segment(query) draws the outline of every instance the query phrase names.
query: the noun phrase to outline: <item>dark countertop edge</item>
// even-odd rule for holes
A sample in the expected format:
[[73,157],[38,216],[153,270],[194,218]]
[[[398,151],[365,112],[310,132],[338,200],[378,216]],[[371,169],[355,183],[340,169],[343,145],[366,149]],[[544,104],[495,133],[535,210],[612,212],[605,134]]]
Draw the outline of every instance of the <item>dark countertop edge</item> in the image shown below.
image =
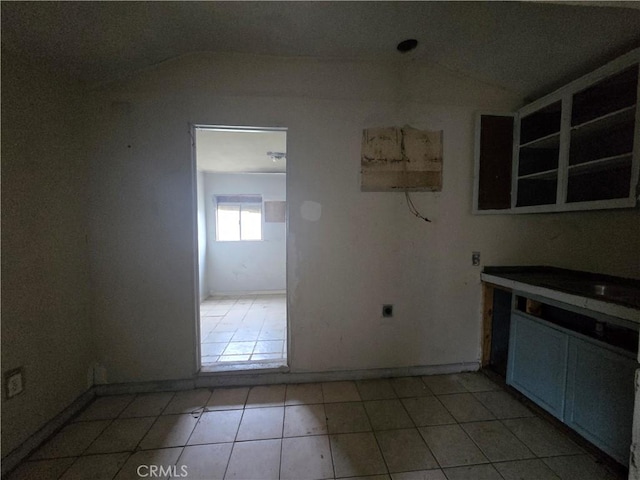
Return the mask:
[[[640,310],[640,302],[636,299],[629,301],[603,295],[597,295],[582,289],[571,288],[571,282],[578,281],[584,283],[606,283],[640,290],[640,280],[605,275],[546,266],[516,266],[496,267],[488,266],[483,269],[483,274],[490,275],[508,280],[577,296],[601,301],[633,309]],[[568,286],[563,286],[562,281],[568,281]],[[549,277],[555,277],[554,281],[550,281]]]
[[[550,274],[567,277],[579,280],[615,284],[640,288],[640,280],[582,271],[573,270],[556,267],[536,265],[537,266],[485,266],[482,273],[507,278],[511,278],[510,275],[543,274]],[[568,290],[567,293],[572,293]]]

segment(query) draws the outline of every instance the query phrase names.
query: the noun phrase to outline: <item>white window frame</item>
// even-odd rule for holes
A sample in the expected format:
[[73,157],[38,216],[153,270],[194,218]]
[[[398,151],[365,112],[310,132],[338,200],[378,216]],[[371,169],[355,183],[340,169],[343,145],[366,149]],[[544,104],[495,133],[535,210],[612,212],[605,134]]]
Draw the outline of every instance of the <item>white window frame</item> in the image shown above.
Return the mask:
[[[217,242],[242,242],[263,241],[263,229],[264,215],[263,200],[261,195],[257,194],[236,194],[234,195],[214,195],[213,202],[214,200],[216,219],[216,233],[215,237]],[[221,205],[229,207],[238,207],[238,225],[239,239],[230,240],[220,239],[219,213],[219,208]],[[254,209],[257,207],[260,209],[260,238],[242,238],[242,213],[243,207]]]

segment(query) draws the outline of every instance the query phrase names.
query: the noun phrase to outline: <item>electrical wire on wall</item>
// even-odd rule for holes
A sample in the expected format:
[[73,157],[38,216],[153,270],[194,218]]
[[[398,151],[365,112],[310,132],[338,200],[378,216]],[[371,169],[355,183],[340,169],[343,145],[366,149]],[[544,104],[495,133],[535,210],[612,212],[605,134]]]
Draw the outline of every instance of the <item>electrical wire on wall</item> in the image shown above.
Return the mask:
[[405,191],[405,196],[406,202],[410,212],[418,218],[419,218],[427,222],[432,222],[428,218],[420,214],[420,213],[417,209],[413,203],[413,202],[408,191]]
[[[397,49],[402,55],[413,54],[411,52],[417,47],[418,43],[417,39],[410,38],[401,42],[397,45]],[[412,200],[408,189],[406,189],[404,193],[407,206],[411,214],[429,223],[432,221],[420,213],[414,204]],[[401,145],[402,159],[403,161],[405,178],[408,178],[409,174],[407,167],[409,161],[410,161],[405,152],[404,135],[402,136]],[[411,58],[410,63],[414,63],[415,58]],[[405,185],[409,185],[409,181],[405,181]],[[403,84],[405,79],[406,78],[402,78]],[[406,69],[402,71],[406,74]],[[401,91],[405,91],[404,87]],[[401,76],[405,77],[405,75]]]
[[[410,196],[409,190],[407,188],[404,193],[407,206],[410,212],[415,216],[427,222],[431,223],[431,220],[421,214],[415,206]],[[409,161],[410,161],[405,152],[404,137],[402,135],[401,144],[401,148],[404,171],[405,178],[408,178],[409,174],[407,167]],[[408,186],[409,182],[405,180],[405,185]]]

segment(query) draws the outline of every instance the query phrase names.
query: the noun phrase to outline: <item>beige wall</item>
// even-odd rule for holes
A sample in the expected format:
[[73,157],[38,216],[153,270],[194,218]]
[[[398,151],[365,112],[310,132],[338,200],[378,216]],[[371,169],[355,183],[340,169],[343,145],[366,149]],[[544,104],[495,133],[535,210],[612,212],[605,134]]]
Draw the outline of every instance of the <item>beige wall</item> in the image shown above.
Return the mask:
[[[411,65],[201,54],[170,62],[103,89],[78,96],[76,88],[50,72],[3,57],[2,166],[2,371],[25,366],[26,390],[19,398],[2,402],[3,456],[72,402],[89,386],[88,370],[94,361],[106,370],[102,380],[110,383],[185,378],[195,374],[197,285],[195,203],[189,123],[288,127],[287,197],[289,210],[288,281],[292,343],[290,358],[292,371],[321,371],[478,362],[480,328],[480,269],[471,266],[470,251],[481,250],[484,265],[546,264],[639,278],[639,210],[508,216],[471,216],[474,113],[478,110],[511,110],[522,100],[508,92],[432,65],[421,68]],[[360,137],[363,127],[403,125],[444,130],[444,179],[443,192],[414,194],[414,202],[434,223],[427,224],[410,216],[401,193],[360,193],[359,182]],[[321,205],[321,217],[312,220],[300,210],[307,201]],[[395,304],[394,319],[380,319],[381,303]]]
[[88,373],[92,340],[88,321],[89,283],[87,232],[87,166],[82,146],[84,138],[81,128],[78,89],[56,74],[3,55],[2,65],[2,371],[24,367],[24,393],[9,400],[2,399],[2,457],[6,455],[84,392],[89,385]]
[[[92,161],[92,266],[96,273],[94,313],[99,362],[106,367],[109,382],[182,378],[195,373],[195,283],[194,228],[189,123],[288,127],[288,202],[289,210],[288,283],[292,344],[290,362],[292,371],[321,371],[477,362],[479,357],[480,293],[479,268],[471,266],[471,251],[480,250],[484,265],[546,264],[640,278],[637,244],[639,219],[638,210],[510,216],[471,216],[474,113],[478,110],[511,110],[522,101],[505,90],[463,77],[432,64],[421,68],[411,65],[202,54],[171,61],[97,93],[102,109],[95,126],[102,135]],[[360,138],[363,127],[403,125],[444,130],[444,181],[443,192],[414,194],[416,204],[434,223],[426,224],[409,215],[401,193],[361,193],[359,187]],[[319,220],[307,220],[300,211],[304,202],[316,202],[322,209]],[[382,303],[394,303],[396,315],[391,320],[379,318]]]

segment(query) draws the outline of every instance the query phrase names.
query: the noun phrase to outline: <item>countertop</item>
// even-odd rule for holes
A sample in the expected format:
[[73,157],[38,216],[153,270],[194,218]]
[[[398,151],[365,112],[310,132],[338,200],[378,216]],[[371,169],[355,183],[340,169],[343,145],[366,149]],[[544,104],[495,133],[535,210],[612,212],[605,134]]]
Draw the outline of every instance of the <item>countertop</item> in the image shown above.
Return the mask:
[[481,275],[483,281],[515,290],[541,295],[588,309],[640,323],[640,280],[628,279],[617,277],[545,266],[524,266],[496,267],[486,266]]

